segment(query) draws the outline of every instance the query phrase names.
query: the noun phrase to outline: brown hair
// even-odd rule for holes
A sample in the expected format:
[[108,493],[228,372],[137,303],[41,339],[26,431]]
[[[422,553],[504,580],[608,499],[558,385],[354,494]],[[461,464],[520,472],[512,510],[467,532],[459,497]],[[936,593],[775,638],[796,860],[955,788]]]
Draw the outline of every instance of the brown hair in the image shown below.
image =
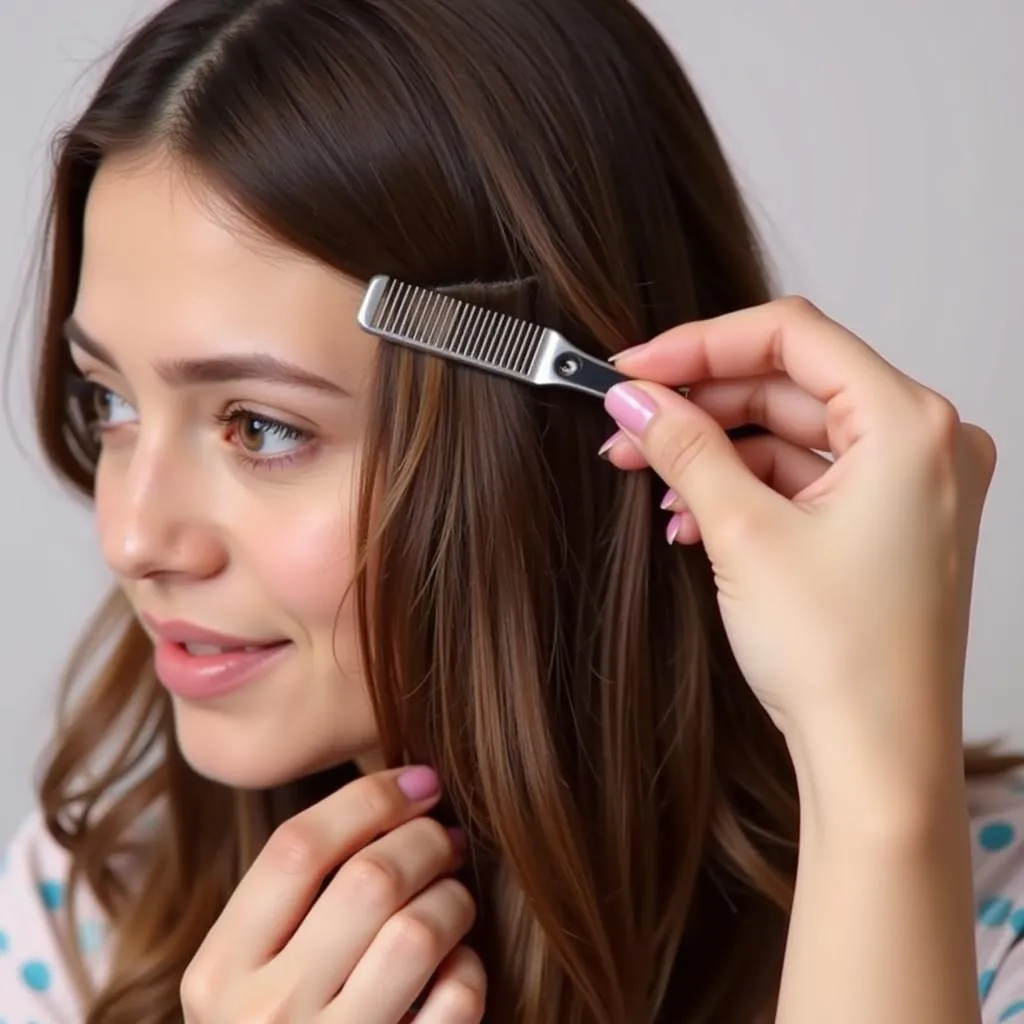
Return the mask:
[[[490,978],[489,1021],[540,1024],[745,1021],[772,1007],[795,873],[798,805],[786,747],[738,673],[720,623],[704,551],[664,545],[657,483],[649,473],[622,474],[595,457],[611,426],[596,400],[542,392],[384,347],[364,475],[359,532],[376,572],[355,580],[367,677],[388,762],[432,762],[446,781],[446,812],[470,830],[480,919],[474,939]],[[627,0],[176,0],[138,29],[119,54],[83,117],[59,138],[49,233],[50,280],[38,384],[38,424],[50,462],[77,489],[91,494],[95,455],[65,396],[71,366],[60,328],[74,301],[82,251],[83,206],[97,167],[108,154],[158,146],[233,202],[257,228],[361,281],[378,272],[441,287],[554,327],[599,356],[679,323],[766,301],[770,289],[739,194],[702,108],[668,47]],[[272,826],[344,781],[344,768],[270,792],[243,795],[195,775],[178,752],[166,697],[153,678],[149,644],[120,597],[112,598],[69,672],[60,726],[40,790],[49,828],[73,856],[72,882],[92,887],[111,915],[117,940],[110,979],[90,996],[88,1021],[151,1024],[179,1019],[178,987],[183,970]],[[142,849],[143,881],[127,881],[121,864],[141,815],[159,807],[162,827]],[[69,681],[91,678],[80,694]]]

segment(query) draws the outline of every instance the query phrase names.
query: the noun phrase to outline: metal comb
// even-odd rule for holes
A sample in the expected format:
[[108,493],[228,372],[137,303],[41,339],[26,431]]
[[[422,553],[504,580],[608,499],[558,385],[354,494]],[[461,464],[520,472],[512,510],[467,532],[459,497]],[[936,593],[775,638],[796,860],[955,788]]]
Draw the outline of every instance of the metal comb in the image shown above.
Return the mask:
[[[356,318],[366,332],[402,345],[535,386],[558,386],[602,398],[613,385],[631,380],[607,363],[580,350],[555,330],[426,288],[405,283],[384,274],[371,278]],[[727,431],[732,439],[766,432],[753,424]],[[685,396],[688,388],[678,389]]]
[[425,288],[408,284],[380,274],[370,280],[357,320],[367,332],[388,340],[536,386],[560,386],[602,398],[613,385],[629,379],[608,364],[579,350],[554,330]]

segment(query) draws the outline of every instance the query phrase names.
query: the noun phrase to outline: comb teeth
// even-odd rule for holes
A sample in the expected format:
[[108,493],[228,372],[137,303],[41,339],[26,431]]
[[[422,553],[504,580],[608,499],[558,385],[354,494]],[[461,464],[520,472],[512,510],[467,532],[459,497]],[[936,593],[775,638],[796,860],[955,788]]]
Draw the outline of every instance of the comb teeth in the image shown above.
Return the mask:
[[389,278],[368,326],[401,342],[523,377],[530,376],[545,329],[521,319],[497,312],[424,288]]

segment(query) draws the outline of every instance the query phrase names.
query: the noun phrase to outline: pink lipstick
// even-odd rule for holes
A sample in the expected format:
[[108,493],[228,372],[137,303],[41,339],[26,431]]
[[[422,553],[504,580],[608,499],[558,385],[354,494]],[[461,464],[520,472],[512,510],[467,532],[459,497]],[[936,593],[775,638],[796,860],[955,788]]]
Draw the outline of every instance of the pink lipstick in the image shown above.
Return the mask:
[[155,669],[160,682],[171,692],[183,698],[194,700],[210,699],[228,694],[255,680],[287,653],[293,645],[287,640],[263,640],[230,635],[181,621],[161,622],[144,615],[145,623],[155,635]]

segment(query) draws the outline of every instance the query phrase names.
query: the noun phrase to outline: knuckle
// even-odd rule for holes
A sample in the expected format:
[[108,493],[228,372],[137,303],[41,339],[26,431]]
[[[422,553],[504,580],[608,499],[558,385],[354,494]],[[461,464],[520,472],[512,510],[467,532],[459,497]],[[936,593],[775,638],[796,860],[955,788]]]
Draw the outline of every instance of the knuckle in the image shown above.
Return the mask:
[[476,901],[466,886],[455,878],[445,878],[435,884],[455,906],[457,920],[460,931],[464,933],[471,928],[476,916]]
[[282,1000],[264,1005],[254,1009],[247,1010],[242,1018],[248,1024],[289,1024],[296,1019],[293,1008],[288,1001]]
[[486,1003],[486,990],[484,980],[478,985],[465,979],[449,981],[438,994],[438,1001],[445,1020],[455,1024],[476,1024],[483,1019]]
[[340,871],[345,888],[361,906],[377,908],[390,908],[401,904],[403,895],[403,882],[401,874],[391,862],[371,854],[361,854],[351,860]]
[[957,441],[961,423],[958,411],[954,405],[945,397],[935,393],[929,393],[924,400],[922,413],[923,419],[931,434],[942,444],[949,447],[953,447]]
[[362,810],[369,821],[384,823],[390,822],[395,818],[399,802],[394,786],[391,782],[375,776],[367,776],[353,783],[354,792],[362,804]]
[[397,957],[407,957],[417,962],[436,964],[441,960],[447,951],[444,938],[438,926],[414,910],[406,910],[394,916],[385,927],[388,931],[388,945]]
[[438,856],[446,860],[451,856],[452,842],[446,829],[436,819],[421,817],[412,823],[415,827],[423,842],[427,843]]
[[179,987],[179,997],[182,1008],[188,1020],[198,1022],[202,1020],[202,1015],[210,1009],[216,989],[213,979],[213,973],[196,961],[192,961],[183,972]]
[[794,319],[818,318],[824,315],[818,306],[804,296],[796,294],[791,294],[778,299],[778,307],[785,316]]
[[743,550],[763,545],[766,540],[765,536],[767,525],[763,517],[755,516],[745,509],[735,509],[721,515],[715,525],[715,530],[723,549]]
[[296,875],[318,873],[322,870],[329,856],[326,842],[319,828],[306,816],[301,814],[278,825],[265,846],[265,854],[269,863],[276,869],[284,873]]
[[955,476],[962,438],[962,427],[958,412],[951,402],[935,392],[926,391],[918,398],[914,412],[915,426],[911,426],[907,439],[912,441],[908,453],[912,451],[929,478],[933,480]]

